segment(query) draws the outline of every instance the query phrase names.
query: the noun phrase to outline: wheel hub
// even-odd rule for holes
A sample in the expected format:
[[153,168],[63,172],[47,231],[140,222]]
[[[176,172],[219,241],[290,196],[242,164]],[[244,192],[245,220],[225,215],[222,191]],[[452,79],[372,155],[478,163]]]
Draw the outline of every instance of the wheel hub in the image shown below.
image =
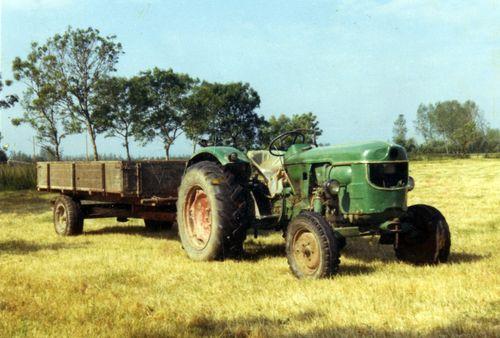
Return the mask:
[[206,193],[199,187],[195,187],[188,193],[186,198],[185,217],[187,227],[188,236],[192,244],[199,249],[203,249],[207,244],[211,234],[212,226],[210,202]]
[[293,242],[293,250],[296,261],[300,267],[305,273],[310,274],[314,273],[318,269],[320,262],[320,252],[316,237],[310,231],[304,230],[295,234]]
[[63,233],[67,227],[68,219],[66,210],[65,206],[61,204],[56,206],[55,216],[55,224],[59,233]]

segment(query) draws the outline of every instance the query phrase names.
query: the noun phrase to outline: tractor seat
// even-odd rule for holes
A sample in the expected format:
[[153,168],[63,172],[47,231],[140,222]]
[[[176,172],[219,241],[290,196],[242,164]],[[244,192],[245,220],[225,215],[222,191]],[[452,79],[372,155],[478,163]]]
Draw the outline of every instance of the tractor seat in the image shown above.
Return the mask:
[[283,167],[282,161],[282,157],[272,155],[268,150],[256,150],[252,151],[248,151],[247,154],[252,163],[264,177],[266,179],[268,187],[271,197],[273,197],[277,194],[281,193],[283,187],[283,183],[280,177],[280,172]]

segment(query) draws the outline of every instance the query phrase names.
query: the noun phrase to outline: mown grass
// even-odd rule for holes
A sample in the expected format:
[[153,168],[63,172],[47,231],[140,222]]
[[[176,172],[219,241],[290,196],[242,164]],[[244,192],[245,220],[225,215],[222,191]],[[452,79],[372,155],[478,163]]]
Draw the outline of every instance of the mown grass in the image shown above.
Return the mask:
[[245,245],[247,254],[245,260],[204,263],[191,262],[183,252],[174,232],[146,233],[140,220],[132,220],[127,224],[117,224],[113,219],[85,221],[85,235],[72,238],[61,238],[54,234],[48,202],[51,196],[28,191],[0,193],[0,336],[189,336],[198,335],[221,336],[409,336],[500,336],[500,261],[498,256],[500,212],[500,160],[470,159],[413,163],[411,170],[417,184],[409,203],[429,203],[440,209],[447,218],[452,231],[452,252],[449,263],[438,266],[416,267],[395,262],[391,247],[377,245],[377,240],[368,238],[350,241],[343,253],[340,274],[332,279],[315,281],[297,280],[290,273],[284,255],[284,243],[279,233],[248,239]]
[[0,191],[5,190],[35,189],[36,185],[36,168],[34,164],[17,164],[13,165],[7,164],[0,164]]

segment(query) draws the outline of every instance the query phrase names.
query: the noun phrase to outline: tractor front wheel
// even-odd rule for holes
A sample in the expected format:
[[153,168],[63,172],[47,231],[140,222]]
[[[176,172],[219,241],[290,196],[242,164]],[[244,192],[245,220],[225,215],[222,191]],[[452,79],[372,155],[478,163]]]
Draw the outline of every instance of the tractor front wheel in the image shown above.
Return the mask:
[[396,256],[399,260],[416,265],[435,264],[447,261],[450,252],[451,242],[449,227],[444,217],[436,208],[426,205],[413,205],[408,208],[408,218],[404,220],[408,222],[413,226],[414,230],[406,233],[397,234],[395,244],[394,242]]
[[337,273],[340,260],[340,251],[342,244],[335,235],[331,226],[320,214],[312,212],[303,212],[293,219],[288,226],[286,236],[286,250],[288,263],[294,275],[299,278],[307,278],[316,279],[328,277]]

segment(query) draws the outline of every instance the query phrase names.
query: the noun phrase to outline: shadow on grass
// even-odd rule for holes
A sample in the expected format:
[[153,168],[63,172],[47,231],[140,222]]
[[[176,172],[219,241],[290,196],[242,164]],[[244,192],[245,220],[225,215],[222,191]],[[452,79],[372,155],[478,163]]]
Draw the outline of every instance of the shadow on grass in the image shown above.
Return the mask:
[[46,250],[58,251],[64,249],[72,249],[84,247],[85,243],[62,243],[42,244],[30,242],[22,240],[11,240],[7,241],[0,241],[0,255],[5,254],[17,254],[21,255]]
[[448,262],[453,264],[458,263],[456,264],[465,263],[470,263],[482,260],[483,259],[491,257],[491,255],[483,255],[474,253],[460,252],[451,252],[449,258]]
[[[258,261],[267,258],[279,257],[283,259],[286,259],[285,243],[273,243],[265,244],[257,243],[252,240],[250,240],[244,244],[245,252],[241,259],[245,261]],[[338,276],[348,276],[363,275],[375,272],[375,268],[361,264],[344,264],[341,262],[338,274]]]
[[245,252],[242,259],[248,261],[256,261],[267,258],[280,257],[285,257],[285,243],[275,243],[263,244],[257,243],[252,240],[248,240],[244,245]]
[[395,261],[394,251],[391,245],[382,245],[378,244],[378,239],[374,238],[360,237],[358,238],[354,238],[348,239],[346,247],[342,250],[341,254],[347,257],[352,258],[368,263],[376,262],[377,261],[386,262]]
[[145,226],[129,225],[131,226],[121,225],[116,225],[114,226],[109,226],[96,230],[92,230],[84,231],[84,235],[109,235],[118,234],[137,235],[150,238],[163,239],[170,239],[177,240],[179,239],[176,226],[171,229],[159,231],[154,231],[154,232],[146,230]]
[[24,214],[45,212],[51,210],[51,205],[49,199],[45,198],[42,198],[42,194],[34,191],[20,191],[12,192],[3,192],[0,196],[0,211],[6,213]]
[[[331,325],[305,330],[296,329],[301,327],[300,322],[323,321],[325,317],[319,313],[311,311],[277,318],[270,318],[263,315],[257,316],[240,317],[235,319],[216,319],[206,315],[196,316],[189,320],[179,320],[173,323],[173,328],[167,329],[163,328],[136,331],[131,333],[131,337],[157,337],[183,335],[190,336],[248,337],[252,336],[275,337],[344,337],[348,336],[393,337],[410,337],[423,336],[421,332],[403,329],[395,330],[358,325],[333,326]],[[465,322],[461,320],[457,320],[449,324],[436,327],[425,333],[426,337],[449,336],[497,336],[497,328],[499,324],[499,320],[495,318],[475,318]],[[293,326],[287,333],[283,333],[288,325]]]
[[175,330],[165,330],[163,327],[158,330],[132,332],[130,337],[168,337],[180,335],[183,336],[206,336],[229,337],[249,337],[256,328],[271,328],[274,330],[261,332],[255,336],[267,336],[271,333],[280,336],[278,330],[284,326],[294,321],[309,321],[321,316],[317,312],[311,311],[306,311],[298,314],[280,318],[270,318],[263,316],[250,316],[242,318],[230,319],[215,319],[206,315],[199,315],[187,320],[179,320],[173,323]]
[[[374,239],[361,237],[348,240],[348,244],[342,251],[342,255],[368,263],[377,262],[391,262],[396,261],[394,250],[392,245],[380,245],[377,238]],[[448,263],[472,263],[489,257],[489,255],[483,255],[475,253],[459,252],[454,252],[452,251],[449,256]]]

